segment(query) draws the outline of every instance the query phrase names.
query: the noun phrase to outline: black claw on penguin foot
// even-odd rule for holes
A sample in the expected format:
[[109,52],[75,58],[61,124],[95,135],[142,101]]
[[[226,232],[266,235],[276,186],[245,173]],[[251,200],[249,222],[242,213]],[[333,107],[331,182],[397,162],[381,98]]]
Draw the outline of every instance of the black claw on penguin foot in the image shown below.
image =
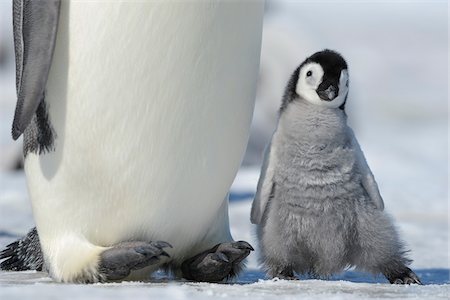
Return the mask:
[[388,276],[386,276],[390,283],[393,284],[417,284],[422,285],[422,284],[419,278],[411,269],[407,268],[402,272],[400,272],[394,275]]
[[99,270],[100,276],[106,280],[120,280],[126,278],[132,271],[141,269],[156,263],[160,260],[161,257],[169,257],[168,253],[164,251],[164,248],[172,247],[169,243],[160,241],[153,242],[132,241],[134,242],[123,242],[116,245],[111,248],[104,251],[100,256]]
[[224,243],[216,245],[212,248],[201,253],[183,262],[181,269],[184,278],[189,280],[209,282],[220,282],[236,275],[240,269],[240,264],[254,249],[250,244],[244,241],[239,241],[237,242]]

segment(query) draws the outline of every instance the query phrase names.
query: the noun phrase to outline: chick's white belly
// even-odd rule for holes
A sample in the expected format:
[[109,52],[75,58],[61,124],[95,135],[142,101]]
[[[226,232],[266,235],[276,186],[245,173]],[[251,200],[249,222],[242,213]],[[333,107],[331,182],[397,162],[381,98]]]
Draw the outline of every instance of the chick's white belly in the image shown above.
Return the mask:
[[[181,249],[191,246],[215,226],[222,227],[223,237],[229,237],[227,217],[217,219],[226,207],[223,202],[239,166],[246,143],[253,107],[255,84],[259,60],[261,4],[254,2],[184,5],[158,5],[139,2],[122,3],[119,10],[113,2],[67,2],[62,3],[60,22],[54,58],[47,87],[46,96],[50,119],[56,134],[55,151],[40,155],[28,154],[25,165],[36,224],[43,242],[67,233],[81,236],[96,245],[108,246],[124,240],[139,239],[164,240]],[[224,27],[221,23],[232,18],[233,22]],[[163,30],[154,24],[164,24]],[[167,23],[167,18],[174,18],[173,22]]]

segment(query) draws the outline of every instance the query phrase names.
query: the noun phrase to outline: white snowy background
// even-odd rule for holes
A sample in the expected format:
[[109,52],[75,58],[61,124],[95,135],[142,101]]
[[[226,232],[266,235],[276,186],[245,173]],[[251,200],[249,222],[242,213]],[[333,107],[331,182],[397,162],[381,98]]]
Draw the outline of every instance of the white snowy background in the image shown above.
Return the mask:
[[[401,235],[411,250],[412,267],[424,282],[425,286],[395,286],[388,284],[385,279],[349,270],[327,281],[304,279],[294,282],[266,280],[257,263],[258,250],[249,257],[247,270],[234,284],[217,284],[174,282],[161,275],[153,282],[85,285],[54,284],[44,273],[28,272],[0,272],[0,299],[28,298],[41,299],[114,299],[123,298],[146,299],[201,299],[224,298],[267,299],[365,299],[449,299],[450,286],[449,271],[448,142],[448,1],[291,1],[275,0],[268,2],[264,25],[260,78],[251,137],[243,165],[231,189],[230,222],[234,238],[250,241],[256,247],[254,228],[249,221],[250,208],[258,177],[262,150],[269,139],[276,123],[276,117],[284,87],[291,73],[304,58],[321,49],[328,48],[341,52],[348,62],[350,71],[350,93],[346,111],[378,183],[385,202],[386,209],[396,220]],[[11,0],[0,0],[0,249],[34,226],[23,172],[13,170],[20,156],[20,144],[12,141],[10,131],[15,102],[15,86],[11,20]]]

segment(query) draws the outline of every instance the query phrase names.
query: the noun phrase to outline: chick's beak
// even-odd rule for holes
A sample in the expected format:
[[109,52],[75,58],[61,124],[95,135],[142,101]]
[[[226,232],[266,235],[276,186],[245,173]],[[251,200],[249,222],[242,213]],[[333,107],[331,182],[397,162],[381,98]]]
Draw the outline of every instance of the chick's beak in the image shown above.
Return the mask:
[[317,90],[317,93],[322,100],[327,101],[331,101],[337,97],[339,91],[337,86],[330,84],[325,89],[320,86],[319,87]]

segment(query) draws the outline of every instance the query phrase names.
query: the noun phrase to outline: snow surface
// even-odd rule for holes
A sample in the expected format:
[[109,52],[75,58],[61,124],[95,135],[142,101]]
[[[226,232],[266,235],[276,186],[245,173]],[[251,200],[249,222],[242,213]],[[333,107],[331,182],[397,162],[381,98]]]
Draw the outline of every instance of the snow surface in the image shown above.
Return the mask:
[[[147,299],[210,299],[214,298],[281,299],[450,299],[448,195],[448,27],[448,5],[446,1],[417,1],[409,3],[405,1],[293,1],[278,0],[269,2],[264,28],[260,81],[251,137],[245,160],[246,167],[241,169],[231,189],[230,224],[234,239],[249,241],[257,250],[248,257],[247,270],[233,284],[214,284],[173,281],[160,273],[150,282],[119,283],[86,285],[55,284],[42,272],[0,272],[0,299],[117,299],[124,298]],[[284,86],[290,74],[305,57],[325,47],[340,50],[349,63],[351,82],[347,111],[351,123],[379,185],[387,211],[395,218],[401,236],[411,250],[412,266],[425,285],[421,286],[392,286],[385,279],[349,270],[328,280],[312,280],[304,278],[295,282],[266,280],[257,263],[258,252],[254,226],[249,221],[250,208],[258,177],[262,150],[275,126],[277,111]],[[15,98],[11,35],[10,1],[0,1],[0,171],[0,248],[24,234],[34,225],[23,172],[8,171],[20,154],[20,143],[13,142],[9,135]],[[10,53],[10,60],[1,60],[5,53]]]
[[[448,299],[449,285],[403,286],[398,286],[386,284],[362,283],[357,283],[346,281],[303,280],[294,282],[282,280],[262,280],[259,274],[247,272],[238,284],[218,284],[179,282],[168,282],[162,278],[159,282],[145,283],[140,282],[130,283],[116,283],[87,285],[55,284],[48,279],[37,273],[9,274],[0,278],[0,298],[5,299],[10,299],[20,296],[20,298],[47,299],[119,299],[123,298],[136,299],[232,299],[355,299]],[[22,284],[16,284],[19,279]]]

